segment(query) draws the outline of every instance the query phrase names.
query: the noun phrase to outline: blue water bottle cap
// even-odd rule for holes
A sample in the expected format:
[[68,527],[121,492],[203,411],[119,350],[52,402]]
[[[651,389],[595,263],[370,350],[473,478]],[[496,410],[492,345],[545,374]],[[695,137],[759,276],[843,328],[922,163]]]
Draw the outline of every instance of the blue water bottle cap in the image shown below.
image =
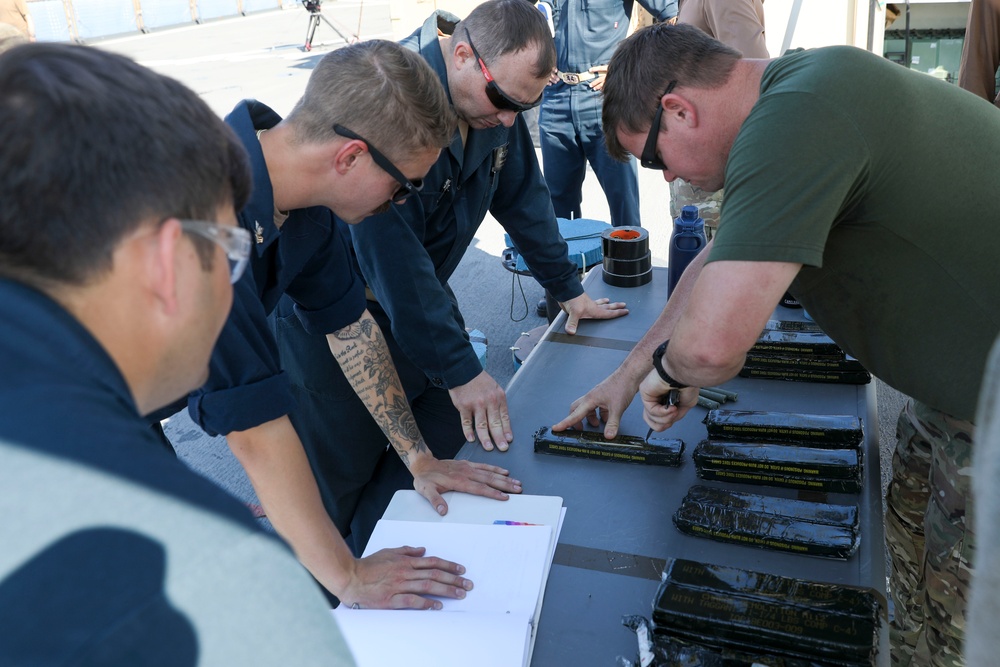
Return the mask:
[[689,205],[682,207],[681,212],[680,220],[682,224],[686,223],[691,225],[695,224],[699,217],[699,210],[697,206]]

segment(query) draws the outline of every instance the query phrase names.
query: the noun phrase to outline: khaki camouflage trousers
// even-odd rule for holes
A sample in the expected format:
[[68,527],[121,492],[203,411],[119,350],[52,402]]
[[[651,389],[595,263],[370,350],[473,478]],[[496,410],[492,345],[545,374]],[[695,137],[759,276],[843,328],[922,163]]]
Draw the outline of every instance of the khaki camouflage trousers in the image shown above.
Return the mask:
[[723,190],[713,192],[703,190],[680,179],[676,179],[670,184],[670,213],[671,219],[679,218],[682,206],[693,205],[699,207],[699,214],[704,220],[706,240],[712,240],[718,227],[723,196]]
[[886,538],[891,558],[890,592],[894,606],[894,616],[890,624],[891,660],[893,667],[954,667],[965,665],[962,651],[974,545],[973,520],[971,502],[971,461],[974,425],[910,400],[900,415],[897,426],[897,445],[892,464],[892,479],[887,496]]

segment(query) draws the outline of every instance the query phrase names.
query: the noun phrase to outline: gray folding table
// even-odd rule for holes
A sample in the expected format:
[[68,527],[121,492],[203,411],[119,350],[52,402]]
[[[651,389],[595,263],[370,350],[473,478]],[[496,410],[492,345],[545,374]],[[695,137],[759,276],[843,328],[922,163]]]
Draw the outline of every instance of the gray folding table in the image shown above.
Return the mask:
[[[666,301],[667,270],[655,268],[652,283],[634,288],[616,288],[604,283],[598,266],[584,278],[585,287],[592,298],[608,297],[628,304],[630,315],[612,321],[583,321],[575,337],[562,333],[566,315],[560,314],[507,387],[507,398],[515,439],[507,453],[485,452],[478,443],[464,447],[458,457],[502,465],[523,482],[524,493],[562,496],[567,513],[548,581],[532,662],[537,667],[614,665],[617,655],[636,658],[636,637],[621,625],[621,616],[631,613],[649,616],[664,557],[676,557],[825,582],[868,587],[885,596],[885,564],[875,384],[856,386],[736,378],[723,386],[740,394],[732,409],[859,415],[865,428],[863,492],[858,495],[809,493],[788,489],[702,481],[696,475],[690,452],[706,435],[703,408],[694,408],[669,433],[685,442],[683,462],[679,468],[639,465],[533,453],[533,433],[566,417],[571,403],[616,369],[659,314]],[[671,521],[690,485],[703,484],[764,494],[859,506],[861,527],[860,549],[847,561],[784,553],[748,546],[727,544],[680,534]],[[623,416],[621,433],[644,436],[647,431],[638,397]],[[779,307],[776,317],[801,320],[801,312]],[[883,647],[879,662],[888,659]]]

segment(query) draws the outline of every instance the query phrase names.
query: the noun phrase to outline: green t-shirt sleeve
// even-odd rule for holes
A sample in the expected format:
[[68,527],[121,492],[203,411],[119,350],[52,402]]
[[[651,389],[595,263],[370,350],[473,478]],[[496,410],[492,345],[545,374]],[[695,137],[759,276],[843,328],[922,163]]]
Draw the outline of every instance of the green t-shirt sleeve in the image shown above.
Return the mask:
[[848,115],[840,112],[831,100],[818,98],[814,93],[765,93],[754,107],[738,133],[726,165],[725,194],[718,233],[708,261],[732,260],[793,262],[816,267],[822,267],[824,247],[831,228],[858,203],[868,173],[869,149],[860,132]]

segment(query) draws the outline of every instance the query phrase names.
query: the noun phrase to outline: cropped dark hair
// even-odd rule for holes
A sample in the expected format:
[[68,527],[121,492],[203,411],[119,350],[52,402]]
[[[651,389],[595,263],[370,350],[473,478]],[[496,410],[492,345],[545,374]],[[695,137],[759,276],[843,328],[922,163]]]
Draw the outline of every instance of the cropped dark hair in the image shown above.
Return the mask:
[[641,29],[620,44],[608,65],[608,74],[604,85],[602,118],[608,151],[612,157],[621,160],[627,159],[628,153],[618,141],[617,133],[620,129],[631,134],[648,131],[660,99],[671,81],[677,81],[677,88],[692,88],[715,89],[725,83],[741,56],[740,52],[710,37],[698,28],[684,24],[672,25],[661,23]]
[[453,34],[456,41],[467,40],[465,29],[488,66],[505,54],[518,52],[537,45],[539,53],[532,72],[534,78],[548,77],[556,66],[556,52],[551,32],[543,15],[533,4],[524,0],[489,0],[475,7],[466,18],[458,23]]
[[[119,55],[89,47],[60,44],[27,44],[0,54],[0,274],[41,287],[51,283],[80,285],[111,269],[115,246],[145,223],[171,217],[214,220],[221,207],[243,208],[252,183],[245,151],[234,134],[191,89]],[[198,243],[203,264],[210,263],[211,247]]]
[[287,118],[298,140],[311,143],[323,143],[335,139],[334,124],[339,124],[373,142],[377,149],[394,159],[404,159],[427,148],[440,149],[450,145],[457,126],[457,120],[438,76],[420,55],[393,42],[382,40],[370,40],[335,50],[323,57],[311,75],[304,94]]

